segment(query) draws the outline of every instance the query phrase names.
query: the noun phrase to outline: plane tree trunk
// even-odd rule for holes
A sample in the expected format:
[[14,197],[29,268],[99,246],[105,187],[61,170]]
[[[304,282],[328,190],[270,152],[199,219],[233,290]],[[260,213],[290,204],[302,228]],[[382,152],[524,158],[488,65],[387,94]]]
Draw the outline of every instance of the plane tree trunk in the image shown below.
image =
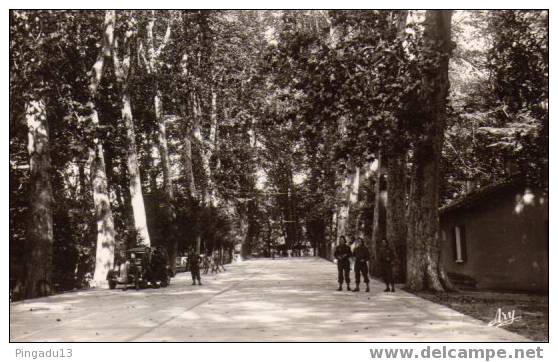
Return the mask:
[[53,225],[53,196],[50,175],[51,165],[49,135],[45,104],[42,99],[35,99],[28,102],[25,109],[28,132],[28,145],[30,172],[30,185],[29,190],[30,204],[26,249],[27,254],[23,290],[23,298],[33,298],[47,295],[51,293],[52,289]]
[[131,98],[129,88],[129,79],[131,63],[131,55],[130,42],[131,33],[127,32],[124,38],[124,55],[122,61],[120,61],[118,42],[116,40],[112,49],[112,55],[116,77],[120,88],[121,108],[121,116],[126,129],[127,159],[127,165],[130,182],[129,186],[134,220],[135,231],[137,234],[137,241],[138,245],[149,246],[151,245],[148,229],[139,167],[132,110],[131,105]]
[[193,172],[192,157],[192,151],[191,130],[188,128],[185,133],[186,133],[183,138],[183,146],[182,153],[183,157],[184,173],[185,180],[189,195],[194,200],[197,196],[195,181]]
[[396,261],[394,276],[397,282],[404,282],[406,274],[406,239],[407,235],[406,206],[406,157],[405,153],[398,153],[392,152],[387,163],[387,199],[386,222],[386,237],[389,242],[395,251]]
[[[406,142],[401,142],[400,137],[384,144],[381,152],[382,160],[382,171],[387,175],[385,205],[385,236],[395,256],[394,267],[394,277],[397,282],[404,282],[406,273],[406,195],[407,191],[406,178],[406,157],[408,148]],[[399,43],[405,38],[405,30],[408,19],[408,11],[404,10],[391,11],[390,17],[391,25],[397,31],[395,41]],[[395,129],[401,129],[397,133],[403,132],[401,124],[402,119],[395,119]]]
[[[336,220],[337,226],[337,239],[336,244],[340,243],[338,239],[342,236],[348,237],[351,232],[351,224],[350,215],[351,209],[355,206],[358,201],[358,193],[360,182],[360,169],[355,166],[355,170],[344,177],[339,191],[338,197],[337,216]],[[346,241],[350,243],[350,240]]]
[[[91,184],[92,188],[97,227],[96,255],[95,268],[92,284],[96,287],[107,286],[106,278],[108,271],[112,268],[114,263],[115,243],[115,228],[109,196],[108,183],[105,162],[103,145],[101,141],[97,139],[95,144],[89,147],[90,158],[89,159]],[[99,128],[99,119],[95,104],[95,99],[99,85],[103,75],[104,63],[110,52],[114,39],[115,11],[106,11],[105,16],[104,31],[102,43],[102,48],[91,70],[91,77],[89,87],[89,100],[88,105],[90,112],[90,117],[93,127]]]
[[[206,162],[204,150],[204,141],[201,128],[202,111],[199,98],[195,91],[191,92],[192,106],[193,123],[192,130],[192,139],[196,142],[202,161],[202,169],[204,172],[204,180],[197,185],[201,190],[197,194],[202,205],[204,204],[207,190],[207,178],[208,174],[207,171],[209,167],[209,162],[205,163]],[[195,249],[198,254],[201,250],[201,235],[198,231],[195,242]]]
[[371,262],[370,274],[378,277],[381,273],[379,254],[379,248],[381,240],[386,237],[387,192],[385,163],[384,161],[385,155],[380,151],[377,158],[377,167],[374,188],[374,192],[375,198],[374,202],[373,223],[372,236],[370,244]]
[[442,266],[438,235],[439,229],[438,207],[439,203],[439,178],[441,153],[446,122],[446,100],[449,88],[448,71],[448,61],[452,48],[450,36],[451,22],[451,11],[442,11],[428,10],[424,23],[424,39],[425,43],[423,53],[425,59],[436,60],[428,64],[424,64],[422,83],[422,116],[424,116],[423,133],[414,144],[411,174],[411,183],[409,201],[407,264],[407,287],[412,291],[428,289],[439,291],[452,288]]
[[174,208],[174,191],[171,176],[171,169],[168,148],[166,124],[163,115],[163,110],[162,93],[160,89],[158,80],[160,65],[160,55],[168,42],[171,32],[170,21],[167,27],[164,37],[156,50],[153,30],[155,23],[155,12],[153,9],[146,28],[147,38],[147,55],[146,68],[149,74],[153,76],[154,110],[155,121],[158,127],[158,148],[163,174],[163,184],[165,196],[164,204],[166,224],[165,233],[165,239],[171,262],[171,267],[174,273],[176,267],[174,261],[177,255],[178,247],[178,241],[176,238],[176,212]]

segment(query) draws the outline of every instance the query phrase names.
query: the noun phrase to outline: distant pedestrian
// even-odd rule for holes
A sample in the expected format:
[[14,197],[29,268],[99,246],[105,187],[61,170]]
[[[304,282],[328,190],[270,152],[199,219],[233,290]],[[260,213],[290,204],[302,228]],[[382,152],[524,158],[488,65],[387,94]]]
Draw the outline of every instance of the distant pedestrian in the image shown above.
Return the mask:
[[358,238],[355,242],[355,248],[353,251],[353,255],[355,259],[354,270],[355,275],[356,287],[353,291],[356,292],[360,291],[359,287],[360,285],[360,278],[362,274],[362,276],[366,285],[366,292],[370,292],[369,285],[369,281],[368,272],[369,270],[368,263],[370,259],[370,253],[368,249],[364,244],[364,240],[362,238]]
[[381,242],[380,251],[380,259],[382,268],[383,278],[386,285],[384,292],[395,292],[394,283],[393,272],[394,254],[387,240],[388,239],[383,238]]
[[210,259],[208,255],[205,255],[201,258],[202,262],[203,274],[208,274],[208,273],[210,266]]
[[218,256],[214,253],[212,253],[210,257],[210,260],[211,274],[217,274],[221,271],[220,270],[218,266]]
[[196,281],[197,279],[199,285],[202,285],[201,281],[200,270],[201,257],[193,249],[188,255],[188,263],[190,267],[190,270],[193,282],[192,285],[196,285]]
[[336,248],[334,254],[335,259],[337,259],[338,277],[338,282],[339,284],[338,291],[342,291],[342,286],[343,280],[345,280],[348,292],[350,289],[350,258],[352,254],[350,247],[346,245],[346,241],[345,236],[340,236],[339,244]]

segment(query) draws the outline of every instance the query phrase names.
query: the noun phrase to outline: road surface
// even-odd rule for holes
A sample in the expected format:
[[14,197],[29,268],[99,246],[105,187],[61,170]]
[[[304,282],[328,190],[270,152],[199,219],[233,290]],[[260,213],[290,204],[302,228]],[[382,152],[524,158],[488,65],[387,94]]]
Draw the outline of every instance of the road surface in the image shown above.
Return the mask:
[[383,293],[384,285],[371,280],[371,293],[336,292],[336,265],[317,258],[294,258],[290,259],[255,259],[227,266],[227,272],[212,276],[202,276],[203,286],[192,286],[189,273],[179,273],[168,288],[136,290],[91,290],[66,293],[50,297],[10,303],[10,338],[11,342],[38,341],[70,342],[75,341],[117,341],[121,342],[168,341],[190,342],[207,341],[370,341],[526,341],[525,337],[494,327],[489,327],[483,322],[405,292]]

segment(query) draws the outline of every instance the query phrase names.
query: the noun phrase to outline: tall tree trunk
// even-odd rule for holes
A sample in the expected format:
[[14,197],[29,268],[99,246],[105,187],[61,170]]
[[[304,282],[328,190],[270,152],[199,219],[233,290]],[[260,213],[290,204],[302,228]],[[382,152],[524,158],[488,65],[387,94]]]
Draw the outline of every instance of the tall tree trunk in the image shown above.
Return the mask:
[[194,112],[195,110],[193,134],[200,147],[200,151],[202,164],[202,169],[204,174],[205,182],[202,193],[202,201],[205,206],[214,206],[214,189],[212,171],[210,165],[210,161],[213,154],[217,127],[217,93],[212,89],[211,94],[210,127],[208,140],[205,140],[201,130],[201,106],[198,97],[194,95]]
[[[110,203],[107,176],[104,155],[103,143],[99,140],[89,148],[90,158],[90,175],[93,193],[93,200],[95,211],[97,228],[96,255],[95,269],[92,284],[96,287],[102,287],[107,286],[106,278],[108,271],[113,267],[114,261],[115,239],[115,233],[114,222]],[[101,51],[91,71],[91,77],[89,87],[89,100],[88,104],[90,111],[90,118],[93,125],[96,129],[99,125],[99,119],[95,104],[95,98],[97,94],[98,87],[102,80],[105,59],[109,56],[114,39],[115,11],[106,11],[105,16],[104,31]]]
[[296,213],[293,176],[292,167],[292,161],[289,159],[285,164],[285,169],[284,182],[285,190],[286,194],[284,198],[285,215],[286,223],[285,227],[287,232],[287,248],[293,250],[295,245],[298,243],[298,234],[297,230],[298,226],[298,221]]
[[443,270],[440,258],[438,205],[439,207],[439,173],[441,153],[446,122],[446,100],[449,88],[448,71],[448,62],[452,47],[450,36],[451,22],[451,11],[440,11],[428,10],[424,23],[424,57],[432,63],[424,65],[421,103],[424,107],[422,112],[425,118],[424,130],[413,151],[413,163],[411,173],[411,184],[409,202],[407,265],[407,287],[412,290],[430,289],[439,291],[452,287]]
[[[194,94],[193,98],[194,116],[194,121],[193,134],[198,143],[200,150],[203,171],[205,179],[205,184],[202,191],[202,205],[211,207],[215,206],[215,188],[213,182],[213,177],[210,164],[210,161],[214,151],[217,133],[217,92],[212,88],[211,91],[211,108],[210,115],[209,136],[207,140],[205,140],[201,131],[201,106],[198,97]],[[198,248],[202,240],[198,240],[196,248]]]
[[395,251],[396,259],[395,278],[397,282],[405,282],[406,270],[406,239],[407,235],[406,208],[406,157],[405,153],[390,153],[389,161],[387,163],[387,198],[386,233],[387,239]]
[[249,243],[248,239],[249,235],[249,225],[247,213],[247,207],[242,207],[239,213],[239,227],[240,235],[238,239],[239,243],[235,244],[235,248],[240,249],[239,252],[241,260],[244,260],[249,254],[249,249],[248,247]]
[[115,41],[111,52],[114,65],[115,75],[120,87],[121,107],[121,116],[126,129],[127,157],[127,165],[130,184],[129,184],[134,221],[135,231],[137,235],[137,241],[138,245],[149,246],[151,245],[148,229],[143,196],[142,189],[141,177],[139,168],[134,126],[129,89],[129,79],[131,63],[131,47],[130,45],[132,33],[128,31],[124,37],[124,55],[122,61],[120,60],[118,43]]
[[266,218],[266,224],[267,228],[266,241],[268,256],[268,257],[272,257],[272,253],[271,249],[272,243],[272,230],[271,223],[269,218]]
[[[351,232],[349,219],[351,206],[357,202],[358,202],[358,191],[360,183],[360,170],[358,166],[355,166],[355,172],[348,172],[344,175],[340,188],[338,188],[336,197],[337,201],[337,233],[336,244],[338,244],[340,236],[346,236]],[[345,118],[341,118],[337,124],[337,134],[342,138],[347,137],[347,121]]]
[[338,241],[338,231],[337,227],[338,223],[338,206],[334,204],[329,220],[330,220],[329,237],[329,244],[327,250],[327,258],[332,261],[334,257],[334,251]]
[[[359,194],[360,182],[361,177],[360,176],[360,167],[357,166],[352,176],[350,189],[348,197],[349,201],[349,218],[351,214],[350,215],[351,211],[354,216],[358,210],[358,204],[359,200],[358,198]],[[358,217],[356,217],[348,223],[350,232],[355,236],[358,236]]]
[[138,239],[138,245],[149,246],[151,245],[148,229],[142,187],[139,165],[138,161],[137,150],[130,95],[127,89],[128,85],[124,84],[121,97],[122,103],[121,115],[126,128],[127,156],[127,166],[130,184],[129,185],[135,229]]
[[162,96],[157,84],[155,84],[156,89],[154,98],[155,112],[155,117],[158,128],[158,149],[161,160],[161,164],[163,173],[163,183],[165,194],[169,201],[174,200],[174,191],[171,176],[171,171],[168,147],[166,126],[162,114]]
[[86,179],[84,163],[79,161],[76,162],[78,166],[78,174],[79,186],[77,187],[77,191],[75,194],[75,198],[78,199],[86,199],[87,189],[86,183]]
[[379,252],[380,243],[383,238],[386,238],[386,216],[387,212],[386,208],[387,204],[387,193],[384,157],[383,152],[379,151],[377,159],[377,167],[374,188],[375,193],[373,221],[372,237],[370,243],[371,263],[370,274],[378,277],[381,273],[380,269]]
[[[404,282],[406,279],[406,235],[407,231],[406,214],[406,196],[407,192],[406,175],[406,156],[408,148],[406,144],[399,142],[391,142],[385,146],[384,151],[385,158],[383,162],[387,171],[387,202],[386,225],[386,236],[389,243],[389,247],[393,249],[395,257],[395,273],[394,277],[397,282]],[[391,12],[390,16],[393,29],[397,30],[396,36],[400,40],[404,38],[409,12],[406,10],[397,10]],[[395,126],[401,128],[402,120],[397,119]]]
[[184,171],[186,182],[187,187],[190,197],[194,199],[197,197],[197,193],[196,189],[194,176],[193,172],[192,157],[192,145],[191,138],[192,136],[190,130],[187,130],[187,134],[183,138],[183,150],[182,148],[183,155],[183,159]]
[[171,176],[171,171],[168,147],[166,127],[162,112],[162,96],[157,83],[155,83],[155,94],[154,98],[155,114],[155,118],[158,125],[158,147],[163,173],[163,183],[165,194],[165,212],[167,228],[166,229],[166,238],[169,255],[171,262],[171,268],[174,274],[176,266],[174,262],[178,251],[178,241],[176,237],[176,212],[174,208],[174,191]]
[[350,175],[348,175],[343,178],[341,189],[338,193],[339,198],[338,203],[335,224],[336,222],[336,245],[339,245],[339,240],[342,235],[346,237],[348,217],[349,217],[349,209],[348,200],[343,196],[346,196],[346,191],[350,182]]
[[131,197],[129,185],[129,181],[127,167],[127,162],[124,160],[120,160],[119,164],[120,170],[118,180],[118,187],[121,191],[123,198],[122,209],[122,213],[124,220],[125,227],[127,231],[127,237],[121,242],[125,249],[135,246],[136,242],[135,228],[133,217]]
[[[196,140],[198,149],[202,160],[202,170],[207,178],[206,167],[208,168],[209,164],[205,165],[204,152],[204,146],[203,137],[201,129],[201,122],[202,114],[200,102],[198,97],[196,93],[192,91],[191,95],[192,99],[192,110],[193,118],[192,137]],[[203,187],[203,182],[201,182],[202,186],[200,191],[198,195],[202,205],[204,205],[207,186]],[[199,232],[196,236],[195,247],[196,252],[200,254],[201,248],[201,235]],[[204,181],[207,183],[207,180]]]
[[158,126],[158,147],[163,173],[163,183],[165,194],[164,206],[166,223],[165,236],[171,262],[171,269],[175,272],[175,265],[174,261],[176,257],[178,248],[178,241],[176,238],[176,213],[174,207],[174,193],[171,175],[171,170],[168,149],[166,127],[163,116],[162,94],[159,85],[158,80],[160,65],[160,55],[169,40],[171,31],[170,20],[167,27],[165,35],[157,50],[155,47],[155,38],[153,32],[155,24],[155,12],[153,9],[146,28],[147,37],[148,59],[146,63],[146,67],[148,71],[154,78],[153,86],[154,88],[154,100],[155,120]]
[[350,232],[350,221],[349,219],[351,206],[358,200],[359,174],[359,169],[357,168],[354,173],[347,174],[344,178],[340,189],[338,193],[339,201],[337,219],[337,240],[336,244],[338,244],[341,236],[347,237]]
[[159,189],[157,180],[159,175],[159,171],[155,163],[155,159],[152,155],[155,153],[155,149],[159,150],[158,149],[158,140],[156,141],[150,137],[146,137],[146,139],[141,143],[139,147],[141,151],[139,153],[140,157],[139,161],[139,165],[140,169],[144,170],[144,177],[147,178],[148,184],[148,189],[150,193],[155,194]]
[[289,186],[289,201],[288,199],[289,207],[289,211],[292,222],[290,224],[292,228],[293,242],[293,246],[299,245],[299,222],[296,207],[296,196],[294,187],[294,183],[292,169],[291,167],[289,170],[289,180],[288,178]]
[[53,232],[53,197],[50,176],[51,165],[48,124],[47,122],[45,104],[43,100],[30,100],[26,106],[26,118],[28,129],[28,150],[30,158],[30,186],[29,190],[30,204],[30,216],[27,230],[26,257],[26,264],[23,291],[24,298],[33,298],[50,294],[52,286]]
[[210,162],[214,152],[217,138],[217,125],[218,127],[217,118],[217,95],[216,91],[212,87],[211,92],[211,101],[210,124],[210,131],[205,153],[204,160],[204,168],[206,172],[207,176],[207,195],[206,197],[208,201],[210,206],[215,206],[215,192],[213,180],[213,175],[212,171],[210,167]]
[[106,278],[109,270],[112,269],[114,263],[115,243],[115,231],[114,224],[110,202],[107,178],[102,144],[99,142],[96,148],[91,155],[91,175],[94,203],[96,216],[97,228],[96,262],[93,280],[94,287],[103,287],[107,285]]

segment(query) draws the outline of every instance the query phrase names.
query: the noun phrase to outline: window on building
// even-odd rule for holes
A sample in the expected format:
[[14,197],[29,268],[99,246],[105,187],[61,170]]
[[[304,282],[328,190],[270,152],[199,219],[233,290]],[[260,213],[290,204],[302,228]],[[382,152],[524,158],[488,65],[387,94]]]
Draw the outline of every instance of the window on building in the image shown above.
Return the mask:
[[456,263],[464,263],[467,259],[466,239],[465,234],[465,225],[459,225],[454,227],[454,257]]

